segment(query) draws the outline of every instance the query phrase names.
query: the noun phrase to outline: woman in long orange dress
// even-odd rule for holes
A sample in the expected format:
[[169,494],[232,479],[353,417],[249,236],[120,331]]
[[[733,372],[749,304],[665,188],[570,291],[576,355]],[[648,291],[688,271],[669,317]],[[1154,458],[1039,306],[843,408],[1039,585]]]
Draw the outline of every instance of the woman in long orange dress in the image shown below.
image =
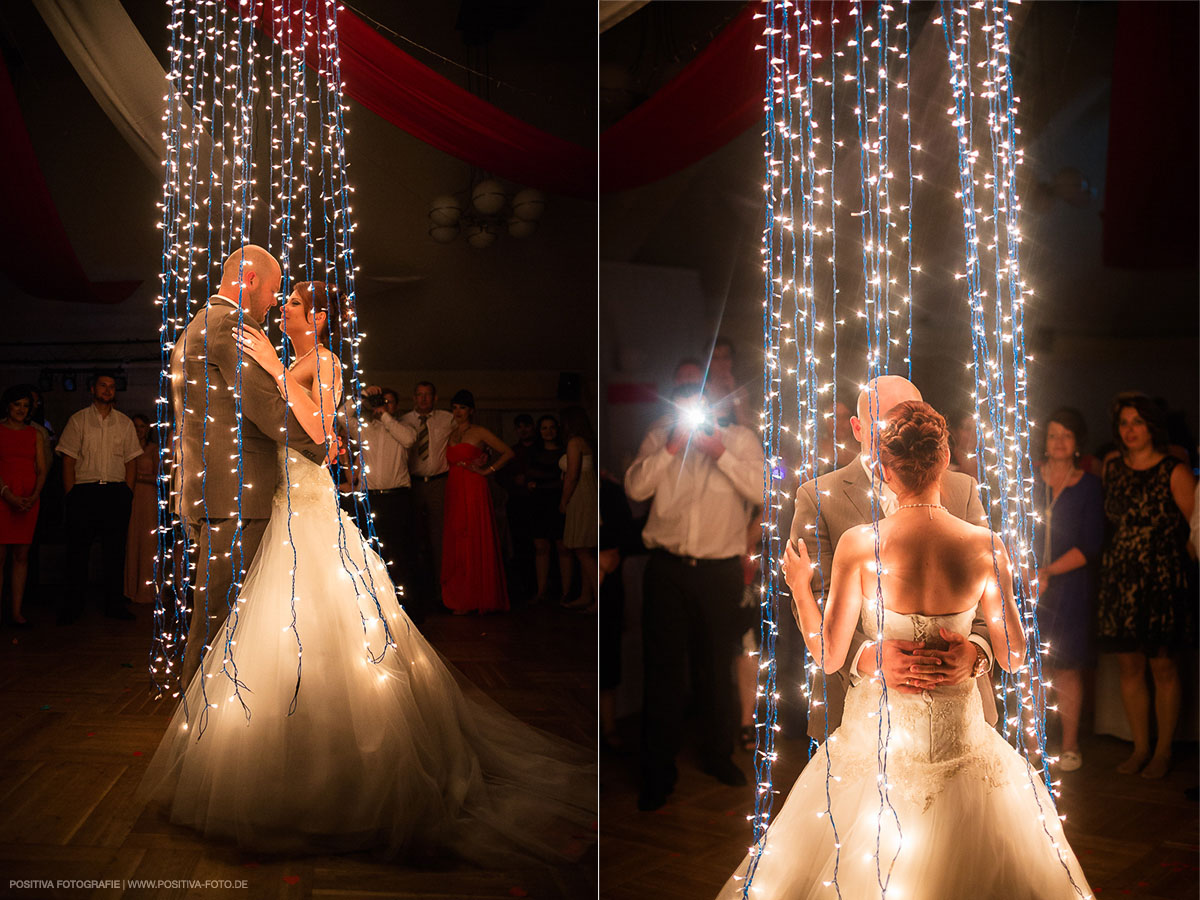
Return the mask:
[[12,591],[12,623],[17,626],[28,625],[21,609],[28,572],[29,551],[37,521],[41,494],[47,473],[44,437],[29,421],[33,403],[31,392],[22,388],[11,388],[4,392],[2,403],[5,416],[0,422],[0,587],[4,586],[5,562],[11,557]]
[[135,480],[127,539],[124,581],[124,595],[136,603],[152,604],[155,600],[154,571],[154,557],[157,551],[157,504],[156,477],[159,445],[151,439],[150,422],[142,413],[131,416],[143,453],[135,461]]
[[[492,497],[487,479],[514,457],[513,450],[489,430],[472,422],[475,404],[471,391],[461,390],[453,396],[451,407],[454,423],[447,447],[448,475],[445,494],[441,582],[443,603],[456,615],[478,612],[508,611],[509,607],[499,541],[494,522]],[[496,454],[495,461],[488,463],[488,449]]]

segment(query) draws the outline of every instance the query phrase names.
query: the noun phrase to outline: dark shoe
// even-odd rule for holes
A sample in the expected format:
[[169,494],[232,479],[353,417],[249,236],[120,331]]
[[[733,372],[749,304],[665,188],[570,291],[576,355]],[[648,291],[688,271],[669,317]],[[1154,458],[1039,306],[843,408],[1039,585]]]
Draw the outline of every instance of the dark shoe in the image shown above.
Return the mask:
[[747,725],[740,728],[739,742],[742,748],[751,751],[755,751],[757,744],[757,728],[753,725]]
[[105,608],[104,615],[105,617],[119,620],[130,621],[136,620],[136,615],[131,611],[127,609],[119,607]]
[[733,787],[742,787],[747,785],[746,775],[730,759],[726,758],[709,764],[701,768],[704,773],[713,777],[723,784]]
[[639,811],[652,812],[664,806],[674,787],[661,783],[643,784],[639,792],[638,804]]

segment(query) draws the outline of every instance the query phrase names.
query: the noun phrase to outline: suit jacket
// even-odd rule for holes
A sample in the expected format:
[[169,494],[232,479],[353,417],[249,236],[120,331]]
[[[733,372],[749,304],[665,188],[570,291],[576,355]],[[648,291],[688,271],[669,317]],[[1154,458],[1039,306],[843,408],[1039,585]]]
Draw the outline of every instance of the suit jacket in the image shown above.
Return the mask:
[[[185,521],[194,524],[203,520],[238,517],[238,420],[235,389],[240,379],[242,484],[241,515],[243,519],[269,518],[278,477],[277,446],[287,440],[290,447],[320,465],[325,459],[325,450],[313,442],[287,407],[273,379],[254,361],[244,357],[240,368],[233,333],[238,324],[238,307],[213,297],[178,337],[171,354],[172,405],[178,438],[174,471],[177,511]],[[244,327],[261,331],[260,324],[243,316]]]
[[[828,587],[833,554],[839,540],[847,530],[872,521],[871,481],[857,456],[848,465],[802,484],[797,493],[790,538],[804,540],[810,557],[819,570],[813,593],[822,596]],[[953,514],[967,522],[987,526],[975,479],[966,474],[947,470],[943,475],[941,485],[941,503]],[[824,680],[830,732],[840,725],[846,692],[850,684],[850,671],[859,648],[869,637],[859,628],[852,639],[845,666],[834,676]],[[997,711],[989,675],[985,674],[977,679],[985,717],[990,724],[996,724]],[[824,721],[810,703],[809,735],[818,740],[825,738]],[[976,616],[972,632],[991,646],[983,616]],[[820,698],[820,672],[814,684],[814,699]],[[820,515],[817,514],[818,491],[820,495]]]

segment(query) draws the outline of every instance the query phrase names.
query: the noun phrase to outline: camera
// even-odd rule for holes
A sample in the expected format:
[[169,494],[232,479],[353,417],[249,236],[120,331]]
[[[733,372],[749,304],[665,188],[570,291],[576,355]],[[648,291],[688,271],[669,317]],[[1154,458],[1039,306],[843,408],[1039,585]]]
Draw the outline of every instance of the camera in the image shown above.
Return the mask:
[[386,403],[386,399],[383,393],[368,394],[363,394],[363,399],[367,406],[374,409],[384,406]]

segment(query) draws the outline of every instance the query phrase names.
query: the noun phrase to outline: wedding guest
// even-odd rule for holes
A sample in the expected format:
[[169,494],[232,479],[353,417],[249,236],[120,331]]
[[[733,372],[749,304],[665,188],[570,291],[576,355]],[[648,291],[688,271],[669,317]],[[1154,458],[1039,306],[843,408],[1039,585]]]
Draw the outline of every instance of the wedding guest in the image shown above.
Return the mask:
[[973,411],[961,409],[951,412],[946,421],[949,429],[950,462],[949,471],[965,473],[975,478],[977,471],[975,455],[977,446],[976,424]]
[[749,400],[745,388],[737,382],[734,374],[735,350],[733,342],[728,337],[718,337],[713,345],[707,379],[706,395],[713,398],[713,404],[718,417],[727,419],[734,424],[749,424]]
[[1075,771],[1083,764],[1078,739],[1083,692],[1082,671],[1090,660],[1090,633],[1093,620],[1097,569],[1104,531],[1103,491],[1100,479],[1084,471],[1080,464],[1087,428],[1079,411],[1063,407],[1050,415],[1045,432],[1044,457],[1034,489],[1034,500],[1041,517],[1035,540],[1041,594],[1037,611],[1040,639],[1049,645],[1043,664],[1043,679],[1050,683],[1061,724],[1062,742],[1058,767],[1063,771]]
[[[1112,429],[1120,451],[1104,468],[1104,509],[1114,534],[1102,557],[1098,611],[1098,638],[1101,649],[1116,652],[1120,668],[1122,699],[1135,741],[1132,754],[1116,770],[1126,775],[1141,770],[1144,778],[1161,778],[1169,771],[1172,743],[1180,710],[1180,683],[1175,654],[1195,646],[1195,599],[1186,547],[1195,482],[1186,465],[1168,453],[1165,417],[1159,406],[1143,395],[1124,394],[1114,405]],[[1157,740],[1151,756],[1149,724],[1149,695],[1144,675],[1148,659],[1154,685]]]
[[416,569],[416,548],[411,480],[409,469],[409,452],[418,438],[412,427],[396,419],[398,399],[395,393],[371,384],[363,391],[364,407],[368,417],[362,428],[362,457],[365,465],[368,496],[382,555],[394,583],[402,588],[405,610],[415,622],[423,622],[425,609],[413,582]]
[[544,414],[537,423],[539,444],[530,454],[526,469],[526,485],[530,499],[531,530],[535,552],[535,568],[537,588],[535,603],[543,602],[549,598],[549,581],[552,550],[556,552],[560,585],[560,600],[567,600],[572,580],[573,566],[573,555],[563,544],[564,516],[559,510],[562,493],[562,472],[559,466],[563,446],[559,439],[560,426],[556,417]]
[[74,414],[64,428],[57,449],[63,463],[67,544],[68,586],[60,605],[59,624],[70,624],[82,616],[88,577],[90,547],[99,538],[103,561],[103,608],[105,616],[126,620],[135,619],[122,590],[125,546],[136,473],[135,460],[144,453],[131,420],[115,408],[116,382],[110,373],[95,375],[91,387],[92,404]]
[[599,583],[598,659],[600,740],[603,751],[619,753],[626,749],[617,728],[617,691],[622,681],[622,658],[621,647],[625,621],[625,595],[622,569],[624,561],[629,555],[646,552],[640,537],[640,524],[634,521],[623,487],[611,474],[601,471],[599,481],[599,521],[597,566]]
[[512,555],[509,575],[510,596],[515,593],[528,599],[537,595],[535,552],[532,533],[532,496],[527,487],[528,467],[534,451],[539,445],[532,416],[522,412],[514,418],[513,423],[517,439],[512,446],[514,458],[502,471],[502,482],[507,493],[506,512],[512,546]]
[[45,459],[45,438],[29,419],[34,400],[28,390],[18,387],[6,390],[0,402],[5,417],[0,421],[0,589],[3,589],[6,560],[11,557],[11,623],[16,626],[28,626],[22,610],[28,571],[29,549],[33,539],[38,516],[40,496],[48,471]]
[[746,551],[742,558],[743,592],[739,608],[742,614],[741,652],[734,663],[741,717],[739,739],[740,746],[746,750],[754,750],[758,740],[755,724],[759,668],[760,632],[756,621],[761,600],[758,589],[761,585],[759,558],[761,546],[762,528],[760,506],[752,516],[746,534]]
[[410,474],[416,545],[416,584],[418,597],[414,598],[426,612],[434,610],[442,605],[441,580],[446,480],[449,469],[446,454],[447,445],[454,422],[449,411],[436,408],[438,391],[432,381],[417,382],[414,391],[414,408],[399,418],[401,423],[411,428],[417,438],[409,450],[408,468]]
[[625,475],[625,489],[631,500],[652,502],[643,537],[652,554],[644,574],[642,623],[644,680],[642,715],[643,726],[639,810],[654,810],[664,805],[676,782],[675,758],[680,748],[688,681],[703,716],[700,752],[702,770],[732,787],[747,783],[744,774],[731,760],[738,720],[737,699],[731,671],[738,646],[738,608],[742,593],[742,561],[746,529],[763,493],[763,460],[761,444],[755,433],[743,426],[698,422],[702,398],[698,384],[678,386],[671,397],[681,412],[674,421],[653,426],[642,443],[637,458]]
[[579,563],[581,575],[580,597],[566,604],[568,608],[594,613],[596,607],[597,572],[595,555],[597,544],[597,486],[595,470],[595,435],[586,412],[580,406],[571,406],[562,410],[562,419],[566,440],[566,451],[559,461],[559,466],[563,473],[563,484],[559,510],[564,516],[563,546],[574,553]]
[[509,603],[501,559],[500,544],[495,528],[492,499],[488,479],[511,460],[514,452],[491,431],[474,423],[475,401],[471,391],[459,390],[452,399],[453,427],[449,436],[446,456],[451,468],[446,482],[442,582],[443,603],[457,616],[476,611],[484,613],[509,610]]
[[147,416],[139,413],[131,416],[138,442],[143,451],[134,461],[135,476],[126,544],[124,576],[124,595],[136,603],[153,604],[156,597],[154,581],[154,558],[157,553],[157,491],[156,478],[158,465],[159,445],[152,437],[151,424]]
[[26,602],[37,602],[40,583],[40,547],[50,539],[58,540],[62,516],[62,501],[61,474],[55,470],[57,461],[54,448],[57,437],[46,418],[42,393],[34,384],[26,384],[21,386],[31,394],[33,406],[30,413],[29,424],[40,433],[43,439],[43,456],[47,475],[40,496],[33,541],[29,547],[25,596]]

